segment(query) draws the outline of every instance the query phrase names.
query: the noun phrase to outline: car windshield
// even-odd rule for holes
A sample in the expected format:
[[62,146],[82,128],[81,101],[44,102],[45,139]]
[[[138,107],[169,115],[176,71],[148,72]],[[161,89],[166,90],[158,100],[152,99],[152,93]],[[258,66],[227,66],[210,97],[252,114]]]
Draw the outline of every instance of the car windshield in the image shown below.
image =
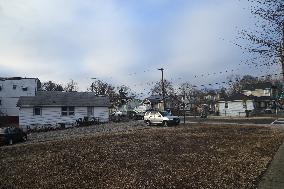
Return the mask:
[[161,112],[159,113],[163,116],[171,116],[171,114],[172,113],[168,112],[164,111],[166,112]]

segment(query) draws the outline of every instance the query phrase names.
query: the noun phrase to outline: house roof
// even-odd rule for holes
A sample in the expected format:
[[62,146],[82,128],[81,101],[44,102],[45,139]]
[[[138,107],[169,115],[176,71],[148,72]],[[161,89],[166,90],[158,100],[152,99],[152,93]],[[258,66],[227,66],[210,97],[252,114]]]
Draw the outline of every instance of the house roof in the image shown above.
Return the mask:
[[214,96],[218,94],[214,91],[212,90],[208,92],[204,95],[209,96],[209,95]]
[[149,100],[151,103],[156,102],[156,103],[159,102],[163,101],[163,97],[160,95],[151,95],[151,96],[145,99],[145,100]]
[[36,96],[24,96],[20,97],[17,106],[21,107],[38,106],[83,106],[81,107],[89,106],[104,107],[108,107],[110,106],[110,102],[109,97],[105,96],[98,96],[91,92],[69,92],[47,91],[40,91],[38,92],[37,92]]
[[[161,95],[151,95],[151,96],[145,99],[144,101],[147,101],[148,100],[152,103],[158,103],[162,101],[163,101],[163,96]],[[165,98],[166,100],[170,98],[169,97],[168,95],[165,95]]]
[[234,94],[228,97],[223,98],[219,101],[240,101],[245,99],[247,100],[251,100],[254,98],[251,96],[247,96],[241,93],[237,93],[235,94]]
[[18,80],[27,79],[31,79],[40,80],[37,78],[29,78],[23,77],[25,78],[21,77],[0,77],[0,81],[11,80]]
[[245,86],[244,86],[243,90],[249,90],[264,89],[268,89],[275,88],[275,86],[270,82],[264,82],[264,83],[248,84]]
[[258,97],[254,96],[253,99],[256,101],[267,101],[276,100],[276,98],[274,97],[268,96],[264,96]]

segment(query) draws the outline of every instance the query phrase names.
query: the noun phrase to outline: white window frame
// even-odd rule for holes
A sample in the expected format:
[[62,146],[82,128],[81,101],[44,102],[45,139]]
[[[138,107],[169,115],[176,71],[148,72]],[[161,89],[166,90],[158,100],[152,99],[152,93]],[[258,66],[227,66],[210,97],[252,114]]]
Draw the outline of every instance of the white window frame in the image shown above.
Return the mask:
[[229,107],[229,103],[227,102],[225,102],[225,109],[228,109]]
[[62,106],[61,109],[61,116],[74,116],[75,114],[75,107],[73,106]]

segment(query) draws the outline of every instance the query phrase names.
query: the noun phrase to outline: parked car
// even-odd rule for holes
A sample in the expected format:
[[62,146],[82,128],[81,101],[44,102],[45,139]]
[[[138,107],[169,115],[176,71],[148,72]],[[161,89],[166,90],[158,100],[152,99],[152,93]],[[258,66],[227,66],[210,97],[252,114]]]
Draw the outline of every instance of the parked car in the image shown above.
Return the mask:
[[135,114],[134,118],[137,120],[143,120],[144,118],[145,112],[135,112]]
[[12,145],[13,143],[26,141],[27,139],[27,133],[22,130],[24,129],[18,128],[7,127],[3,128],[0,128],[0,144],[7,144]]
[[274,112],[272,109],[268,108],[264,110],[264,113],[267,114],[273,114]]
[[150,111],[149,111],[145,113],[144,117],[144,121],[147,125],[158,124],[162,124],[163,126],[167,126],[171,124],[174,125],[178,125],[180,122],[180,118],[178,116],[174,116],[169,112]]
[[127,116],[127,112],[123,111],[117,111],[115,112],[114,112],[110,115],[115,116]]

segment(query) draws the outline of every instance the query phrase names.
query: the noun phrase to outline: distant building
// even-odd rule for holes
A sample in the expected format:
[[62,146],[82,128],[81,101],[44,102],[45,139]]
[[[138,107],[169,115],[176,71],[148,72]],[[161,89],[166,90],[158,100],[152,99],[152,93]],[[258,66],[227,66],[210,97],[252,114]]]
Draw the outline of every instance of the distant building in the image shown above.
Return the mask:
[[249,96],[251,95],[257,97],[262,97],[266,96],[268,97],[272,97],[276,95],[277,95],[277,87],[275,86],[270,82],[265,82],[263,83],[251,84],[244,87],[243,92],[243,94]]
[[0,76],[0,115],[4,115],[9,117],[10,118],[16,123],[19,115],[19,107],[16,106],[20,96],[35,96],[36,93],[40,87],[40,80],[36,78],[23,78],[19,77],[1,78]]
[[125,103],[117,108],[118,111],[125,112],[132,111],[136,108],[140,106],[142,104],[142,100],[136,99],[128,99]]
[[263,82],[265,83],[260,83],[248,85],[244,87],[243,94],[247,96],[253,96],[255,111],[257,113],[262,113],[266,111],[264,110],[271,109],[275,104],[275,102],[279,92],[277,86],[274,85],[270,82]]
[[243,94],[235,94],[231,96],[221,99],[218,102],[218,107],[217,107],[221,116],[246,116],[246,110],[249,111],[253,111],[254,109],[253,97],[251,96],[247,96]]
[[110,102],[109,97],[103,96],[98,96],[91,92],[64,92],[46,91],[38,92],[36,96],[20,97],[18,104],[20,108],[19,123],[20,127],[28,127],[32,128],[38,126],[46,125],[69,124],[75,124],[79,118],[92,117],[97,118],[101,122],[109,122],[109,112]]
[[211,114],[216,113],[217,109],[216,111],[217,107],[217,102],[220,98],[220,95],[216,93],[216,92],[212,90],[213,91],[210,91],[204,94],[203,101],[203,103],[207,105],[209,113]]
[[160,95],[151,95],[151,96],[145,99],[143,103],[144,105],[149,107],[149,109],[157,110],[160,111],[164,111],[164,106],[163,97]]

